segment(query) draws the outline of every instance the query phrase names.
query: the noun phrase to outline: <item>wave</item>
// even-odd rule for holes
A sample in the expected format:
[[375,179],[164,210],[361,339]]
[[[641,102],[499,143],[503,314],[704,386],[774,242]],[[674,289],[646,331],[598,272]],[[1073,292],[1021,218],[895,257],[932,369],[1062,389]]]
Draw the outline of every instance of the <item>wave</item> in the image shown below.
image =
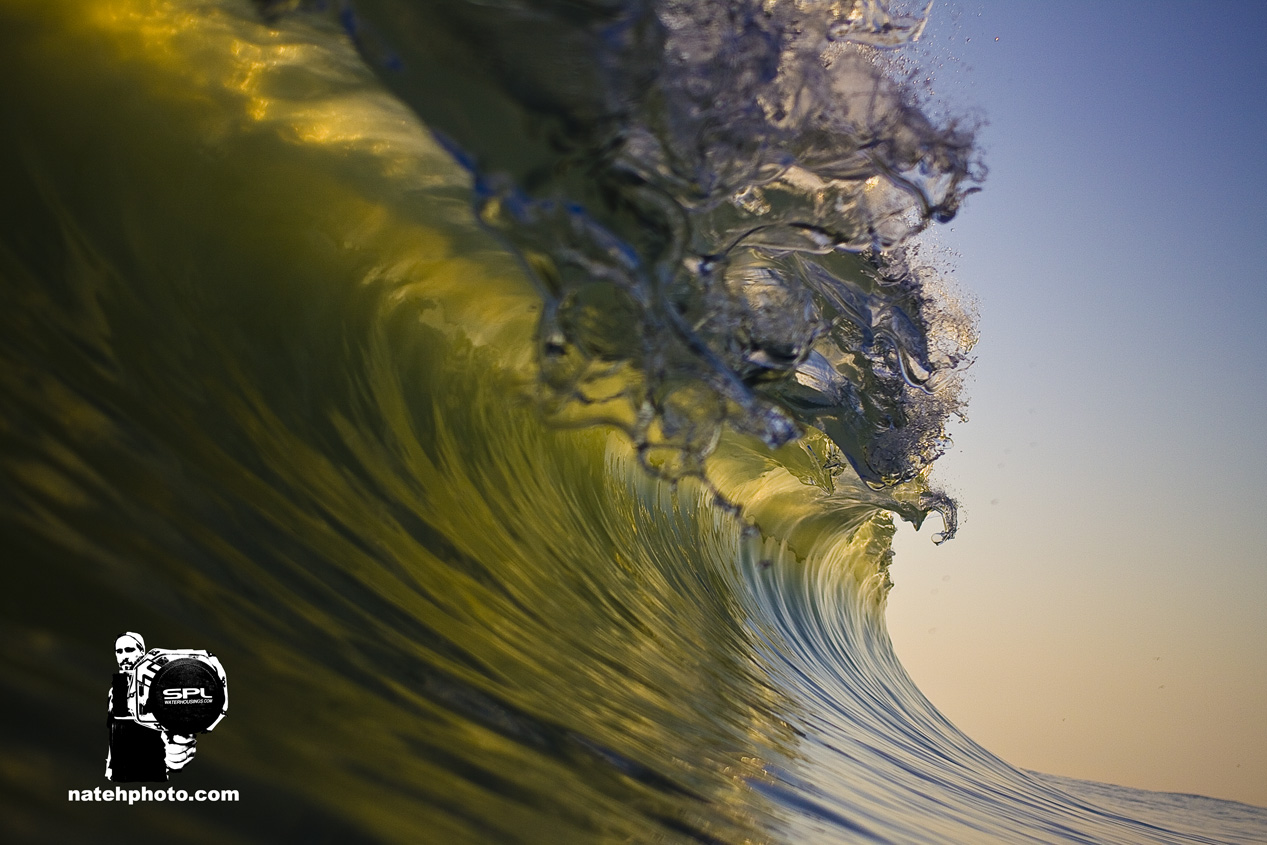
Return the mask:
[[[941,501],[926,484],[973,332],[954,304],[940,299],[909,238],[930,220],[950,214],[980,173],[963,130],[931,126],[884,72],[882,50],[917,33],[922,23],[876,6],[460,3],[252,4],[230,0],[0,1],[0,214],[0,451],[6,572],[0,820],[9,841],[150,841],[178,835],[250,841],[637,842],[1236,842],[1262,837],[1264,810],[1071,783],[1019,770],[985,752],[937,713],[907,678],[883,628],[894,514],[916,522]],[[138,806],[110,817],[62,796],[100,778],[110,641],[121,630],[140,630],[151,644],[214,650],[233,682],[234,708],[179,777],[182,788],[239,788],[240,805]]]

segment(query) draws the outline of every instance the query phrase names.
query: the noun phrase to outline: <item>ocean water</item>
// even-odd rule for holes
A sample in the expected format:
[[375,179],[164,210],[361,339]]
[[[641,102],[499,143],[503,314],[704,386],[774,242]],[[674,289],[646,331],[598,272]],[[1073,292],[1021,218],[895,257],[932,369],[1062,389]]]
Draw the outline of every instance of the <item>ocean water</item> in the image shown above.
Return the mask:
[[[975,332],[917,235],[952,216],[983,178],[969,126],[930,118],[903,69],[900,44],[920,34],[923,17],[869,3],[473,0],[0,0],[0,457],[2,518],[0,824],[5,842],[941,842],[1226,843],[1267,841],[1267,809],[1075,781],[1014,768],[964,736],[920,694],[895,656],[883,622],[894,519],[955,521],[953,503],[926,480],[954,415]],[[102,719],[115,634],[140,630],[152,645],[215,651],[229,675],[232,708],[173,786],[240,790],[237,804],[72,804],[66,790],[105,786]]]

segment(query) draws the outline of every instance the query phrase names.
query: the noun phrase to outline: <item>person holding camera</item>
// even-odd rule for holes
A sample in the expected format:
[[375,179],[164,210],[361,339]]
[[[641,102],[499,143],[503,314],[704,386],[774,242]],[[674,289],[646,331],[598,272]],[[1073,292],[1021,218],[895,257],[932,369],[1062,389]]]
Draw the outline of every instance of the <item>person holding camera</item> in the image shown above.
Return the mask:
[[143,638],[135,632],[126,632],[116,637],[115,650],[118,667],[108,698],[108,746],[105,775],[111,782],[166,782],[170,773],[186,766],[195,756],[196,736],[176,734],[152,720],[140,720],[142,702],[138,701],[140,691],[136,670],[138,664],[146,652]]

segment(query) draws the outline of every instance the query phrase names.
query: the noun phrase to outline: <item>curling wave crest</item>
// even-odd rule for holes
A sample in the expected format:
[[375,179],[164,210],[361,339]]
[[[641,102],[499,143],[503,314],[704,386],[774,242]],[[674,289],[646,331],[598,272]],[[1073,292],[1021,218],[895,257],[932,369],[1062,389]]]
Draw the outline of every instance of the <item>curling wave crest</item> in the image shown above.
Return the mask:
[[[669,478],[700,474],[725,425],[778,447],[812,427],[826,433],[839,453],[827,460],[850,465],[867,483],[881,487],[917,478],[945,448],[944,422],[959,408],[958,386],[975,333],[959,309],[936,296],[910,240],[932,222],[949,220],[982,177],[968,128],[934,125],[915,104],[915,93],[884,72],[883,51],[920,35],[925,17],[895,15],[876,2],[554,2],[518,0],[488,4],[362,0],[355,9],[400,24],[389,38],[373,34],[347,9],[342,21],[380,71],[474,176],[478,216],[520,254],[545,299],[538,335],[543,400],[556,421],[571,424],[613,423],[629,433],[644,465]],[[477,117],[496,114],[497,132]]]

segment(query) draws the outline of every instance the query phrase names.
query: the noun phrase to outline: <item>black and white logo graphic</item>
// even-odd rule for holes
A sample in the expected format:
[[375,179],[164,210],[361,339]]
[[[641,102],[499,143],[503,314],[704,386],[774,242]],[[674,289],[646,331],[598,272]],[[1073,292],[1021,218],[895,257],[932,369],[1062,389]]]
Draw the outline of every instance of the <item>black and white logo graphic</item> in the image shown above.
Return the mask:
[[106,764],[106,777],[113,782],[167,781],[169,773],[183,768],[194,759],[197,734],[213,730],[228,713],[227,676],[218,659],[208,651],[184,649],[146,649],[142,635],[127,631],[114,641],[118,666],[108,698],[109,743]]

